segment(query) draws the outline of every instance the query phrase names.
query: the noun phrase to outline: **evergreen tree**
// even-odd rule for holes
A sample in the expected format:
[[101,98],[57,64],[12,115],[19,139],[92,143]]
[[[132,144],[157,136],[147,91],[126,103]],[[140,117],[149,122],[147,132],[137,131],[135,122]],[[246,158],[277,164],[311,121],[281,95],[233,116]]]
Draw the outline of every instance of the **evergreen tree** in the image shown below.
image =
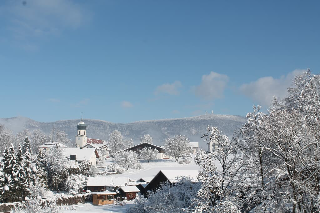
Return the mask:
[[28,152],[31,154],[31,150],[30,143],[28,136],[26,136],[23,143],[22,148],[22,152],[24,155],[27,151]]
[[23,169],[24,173],[23,188],[23,194],[22,198],[24,199],[27,195],[28,197],[30,193],[30,187],[36,184],[35,181],[34,172],[32,166],[31,155],[27,148],[26,151],[23,155]]
[[15,201],[14,191],[13,191],[15,188],[13,180],[15,178],[14,169],[16,162],[13,143],[8,149],[5,149],[4,153],[3,164],[3,181],[1,184],[1,188],[3,189],[2,194],[2,200],[5,202],[10,202]]
[[16,155],[16,163],[14,167],[14,171],[15,177],[13,180],[14,190],[10,190],[14,195],[15,196],[15,200],[23,200],[24,190],[25,192],[24,181],[26,180],[24,168],[23,164],[24,164],[23,156],[22,152],[22,148],[20,144],[19,143],[18,149]]
[[2,125],[0,125],[0,144],[1,144],[0,148],[0,152],[3,153],[4,153],[4,150],[8,147],[10,147],[10,144],[15,143],[13,134]]
[[39,149],[38,154],[36,160],[36,174],[38,181],[38,183],[43,184],[44,187],[47,187],[47,175],[48,177],[46,166],[47,162],[46,161],[46,155],[40,150]]
[[54,191],[59,191],[65,189],[65,184],[68,176],[68,172],[66,164],[66,158],[62,155],[62,151],[60,147],[56,147],[52,148],[46,152],[46,162],[47,180],[48,188]]

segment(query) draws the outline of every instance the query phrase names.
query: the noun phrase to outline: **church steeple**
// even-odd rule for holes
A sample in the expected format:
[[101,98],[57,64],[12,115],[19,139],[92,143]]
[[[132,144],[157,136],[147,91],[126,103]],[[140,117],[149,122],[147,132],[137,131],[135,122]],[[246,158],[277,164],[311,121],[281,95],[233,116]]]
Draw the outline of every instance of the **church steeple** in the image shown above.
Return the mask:
[[82,121],[82,117],[81,120],[78,124],[77,127],[77,132],[76,141],[77,147],[81,148],[85,146],[87,144],[86,127],[85,123]]

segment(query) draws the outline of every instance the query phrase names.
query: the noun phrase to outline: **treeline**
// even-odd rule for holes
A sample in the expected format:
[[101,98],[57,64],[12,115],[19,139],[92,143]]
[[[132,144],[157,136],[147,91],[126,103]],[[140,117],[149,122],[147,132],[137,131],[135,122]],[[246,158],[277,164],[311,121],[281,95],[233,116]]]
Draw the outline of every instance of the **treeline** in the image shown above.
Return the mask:
[[[179,193],[162,196],[157,196],[158,202],[154,203],[143,200],[138,201],[136,206],[127,212],[165,212],[173,209],[177,212],[292,212],[320,212],[320,206],[320,112],[320,75],[314,75],[308,71],[295,78],[294,87],[288,89],[288,96],[282,100],[275,99],[267,113],[261,112],[259,106],[255,107],[252,113],[248,113],[246,123],[237,131],[232,139],[224,135],[215,127],[209,126],[202,138],[212,146],[212,153],[202,152],[196,158],[196,163],[202,168],[198,178],[201,186],[197,192],[193,192],[194,197],[188,206],[180,204],[186,204],[184,198],[178,197]],[[163,200],[164,204],[167,199],[174,199],[176,206],[159,205]],[[158,191],[163,194],[163,189]],[[186,190],[191,187],[187,185]]]
[[24,201],[27,198],[36,198],[46,196],[47,190],[56,191],[71,191],[76,187],[80,190],[79,186],[74,186],[76,181],[80,182],[73,176],[89,176],[91,173],[91,163],[85,162],[70,167],[67,160],[62,154],[62,150],[57,147],[52,148],[44,152],[38,151],[37,155],[32,155],[29,138],[27,136],[22,145],[18,145],[18,149],[16,151],[12,143],[9,148],[5,148],[3,158],[0,165],[1,172],[0,175],[0,201],[4,203],[20,201]]

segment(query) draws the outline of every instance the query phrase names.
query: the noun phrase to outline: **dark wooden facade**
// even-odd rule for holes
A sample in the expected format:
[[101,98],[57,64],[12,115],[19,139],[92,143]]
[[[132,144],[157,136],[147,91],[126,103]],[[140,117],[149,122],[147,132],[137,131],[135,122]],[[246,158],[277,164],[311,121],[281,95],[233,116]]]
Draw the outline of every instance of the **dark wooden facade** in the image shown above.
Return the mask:
[[136,196],[137,192],[124,192],[120,187],[119,192],[122,198],[126,198],[126,200],[132,200],[136,198]]
[[162,148],[158,146],[152,144],[146,143],[142,143],[140,144],[139,144],[130,148],[126,149],[126,151],[130,151],[139,152],[144,148],[148,148],[149,147],[153,149],[155,149],[160,153],[165,153],[165,150]]
[[138,192],[139,192],[141,191],[137,188],[138,187],[134,185],[132,186],[124,186],[119,188],[118,191],[120,195],[123,198],[121,199],[131,200],[135,199]]
[[87,190],[90,190],[92,192],[98,192],[105,191],[106,190],[106,186],[87,186]]
[[163,171],[159,171],[159,172],[150,182],[145,188],[144,191],[146,195],[147,193],[145,192],[150,191],[155,191],[160,188],[161,184],[163,184],[167,182],[169,182],[171,184],[169,180],[167,178],[162,172]]

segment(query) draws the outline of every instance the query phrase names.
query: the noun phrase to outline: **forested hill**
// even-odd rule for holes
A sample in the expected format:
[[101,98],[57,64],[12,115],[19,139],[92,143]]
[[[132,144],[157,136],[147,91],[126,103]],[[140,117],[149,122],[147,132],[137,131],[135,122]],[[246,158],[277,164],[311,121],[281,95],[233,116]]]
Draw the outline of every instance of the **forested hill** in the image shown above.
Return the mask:
[[[93,138],[107,140],[109,133],[115,130],[119,130],[125,138],[132,138],[135,144],[139,142],[141,137],[145,134],[150,134],[153,138],[153,143],[157,145],[163,145],[166,138],[179,134],[187,136],[191,141],[202,141],[201,135],[205,133],[208,125],[216,126],[225,134],[229,136],[233,135],[234,131],[238,129],[246,122],[244,117],[229,115],[221,115],[209,114],[195,117],[174,119],[170,119],[147,121],[141,121],[130,123],[111,123],[106,121],[86,119],[82,120],[87,124],[87,136]],[[15,117],[13,118],[1,118],[0,123],[15,133],[26,129],[30,130],[39,129],[45,133],[50,134],[54,128],[66,132],[71,140],[75,142],[76,129],[77,123],[81,120],[67,120],[52,122],[38,122],[28,118],[22,117]],[[201,146],[204,147],[204,141]]]

